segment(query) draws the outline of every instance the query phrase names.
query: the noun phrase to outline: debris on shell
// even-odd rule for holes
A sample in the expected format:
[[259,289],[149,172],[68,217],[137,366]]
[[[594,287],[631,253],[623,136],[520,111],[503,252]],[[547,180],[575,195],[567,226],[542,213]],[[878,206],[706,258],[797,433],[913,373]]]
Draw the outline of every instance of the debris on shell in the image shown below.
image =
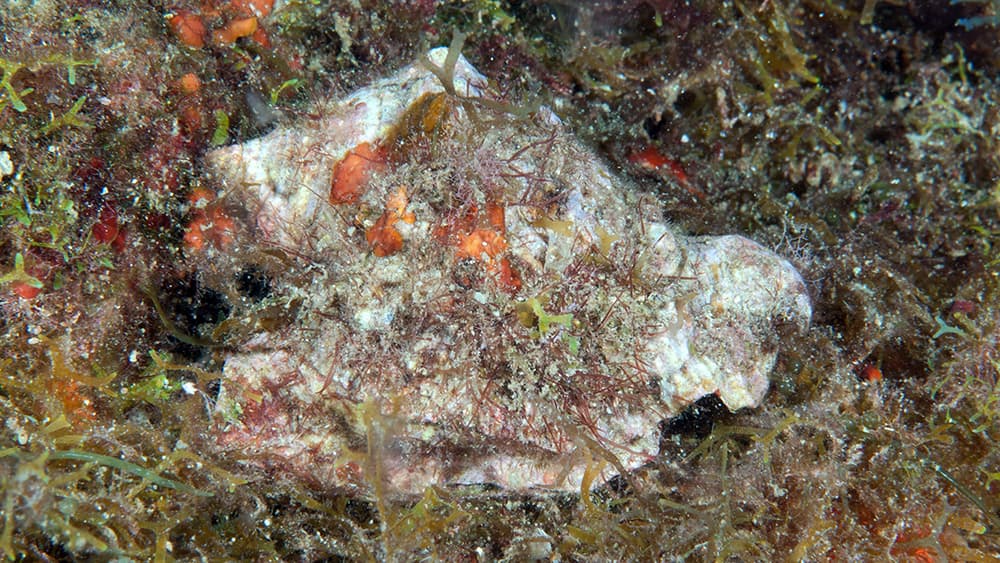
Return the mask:
[[257,238],[307,260],[286,282],[281,298],[299,307],[291,325],[257,335],[226,357],[217,432],[221,447],[261,466],[278,468],[323,485],[367,490],[374,482],[400,493],[418,493],[430,485],[493,484],[508,488],[574,490],[641,466],[659,453],[659,423],[703,396],[715,393],[731,409],[757,406],[765,395],[778,348],[778,324],[806,329],[812,310],[802,278],[785,259],[740,236],[686,237],[667,225],[655,197],[642,193],[567,132],[555,115],[543,107],[526,116],[491,98],[485,79],[464,59],[437,48],[422,60],[345,98],[321,104],[314,118],[286,125],[261,138],[211,152],[208,163],[231,196],[246,203]]

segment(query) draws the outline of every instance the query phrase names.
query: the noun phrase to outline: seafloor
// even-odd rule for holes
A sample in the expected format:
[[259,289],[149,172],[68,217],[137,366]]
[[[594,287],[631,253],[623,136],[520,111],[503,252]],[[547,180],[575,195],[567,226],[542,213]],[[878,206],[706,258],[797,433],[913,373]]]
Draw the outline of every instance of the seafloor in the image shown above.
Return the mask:
[[[0,552],[14,560],[672,560],[995,561],[1000,545],[1000,390],[998,386],[1000,141],[1000,4],[983,0],[525,1],[399,1],[215,0],[162,3],[4,0],[0,8],[0,328],[0,484]],[[491,488],[429,488],[419,499],[390,495],[377,485],[332,490],[221,454],[212,439],[222,358],[257,333],[286,327],[290,308],[263,306],[299,273],[301,256],[235,235],[244,225],[239,201],[220,199],[203,166],[210,149],[259,136],[279,124],[309,118],[317,100],[346,93],[411,62],[428,48],[451,43],[457,31],[466,34],[462,53],[494,82],[499,95],[516,106],[548,105],[584,140],[661,202],[664,215],[682,231],[700,234],[739,233],[788,257],[806,278],[815,308],[811,330],[785,339],[764,405],[731,413],[711,397],[663,424],[661,453],[653,464],[578,494],[515,493]],[[378,453],[360,446],[359,463],[378,466]]]

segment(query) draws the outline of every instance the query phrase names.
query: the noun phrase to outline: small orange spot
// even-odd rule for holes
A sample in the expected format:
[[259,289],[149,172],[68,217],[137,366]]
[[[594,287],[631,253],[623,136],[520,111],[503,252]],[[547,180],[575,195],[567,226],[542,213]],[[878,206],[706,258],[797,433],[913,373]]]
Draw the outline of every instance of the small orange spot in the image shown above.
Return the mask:
[[649,170],[658,170],[664,167],[670,167],[677,166],[677,163],[662,153],[654,147],[651,146],[644,149],[630,153],[627,158],[631,162]]
[[482,213],[475,204],[451,211],[446,220],[432,230],[432,235],[439,243],[455,247],[455,257],[460,260],[471,259],[484,263],[485,269],[496,276],[497,285],[510,293],[516,293],[522,286],[521,276],[504,254],[508,248],[505,221],[505,209],[503,205],[488,199]]
[[407,212],[408,198],[405,186],[400,188],[387,199],[386,209],[373,226],[366,229],[366,239],[373,248],[373,252],[376,256],[383,257],[391,255],[401,250],[403,243],[402,236],[394,226],[397,221],[401,221],[411,224],[416,220],[413,212]]
[[202,216],[197,216],[190,221],[183,239],[185,245],[189,250],[198,251],[203,249],[205,242],[205,235],[204,235],[206,219]]
[[224,27],[213,32],[213,42],[218,45],[228,45],[233,43],[239,38],[251,36],[258,28],[258,22],[256,17],[249,17],[230,21]]
[[11,290],[22,299],[31,300],[41,293],[42,288],[38,288],[21,281],[16,281],[11,284]]
[[675,179],[692,195],[699,199],[704,199],[708,196],[702,191],[691,184],[688,175],[681,164],[677,161],[668,157],[654,147],[650,146],[642,150],[630,153],[627,157],[628,161],[641,167],[651,172],[667,172]]
[[413,224],[415,221],[415,215],[411,212],[407,212],[406,208],[408,204],[408,195],[405,187],[400,187],[399,190],[390,196],[386,204],[386,209],[394,214],[396,218],[408,224]]
[[96,414],[91,406],[89,398],[84,393],[79,382],[72,379],[52,379],[49,383],[50,392],[61,404],[63,412],[78,420],[94,421]]
[[208,189],[201,187],[194,187],[188,196],[189,203],[195,206],[203,206],[215,199],[215,193]]
[[193,73],[187,73],[178,80],[178,86],[181,91],[186,94],[193,94],[199,91],[201,86],[201,82],[197,75]]
[[499,285],[507,292],[513,294],[518,292],[522,286],[522,280],[518,271],[514,269],[507,257],[503,257],[498,264],[497,272]]
[[402,248],[403,240],[401,234],[393,225],[397,220],[390,211],[386,211],[379,218],[374,225],[366,230],[366,239],[373,249],[373,253],[379,257],[383,257],[388,256],[397,252]]
[[[458,258],[473,258],[485,261],[494,258],[506,249],[506,241],[504,237],[495,231],[484,229],[477,229],[468,234],[461,236],[456,253]],[[482,260],[485,253],[487,260]]]
[[362,196],[373,171],[378,160],[375,153],[368,142],[363,142],[347,153],[334,167],[331,187],[330,202],[335,205],[356,203]]
[[883,376],[882,371],[877,366],[873,365],[868,365],[862,370],[861,374],[862,378],[869,382],[878,382],[882,380]]
[[207,204],[215,199],[214,193],[204,188],[195,188],[187,198],[195,207],[183,239],[185,245],[189,250],[196,251],[202,250],[207,242],[210,242],[220,249],[224,249],[232,243],[235,223],[225,212],[221,206]]
[[235,223],[222,209],[217,207],[210,210],[208,214],[212,224],[211,235],[212,240],[215,245],[220,248],[226,248],[233,242],[233,233],[235,229]]
[[205,39],[206,29],[201,17],[187,10],[178,10],[169,18],[168,23],[171,30],[181,43],[189,47],[199,49],[205,46]]
[[250,36],[252,40],[262,47],[268,49],[272,46],[268,35],[266,31],[262,28],[259,28]]

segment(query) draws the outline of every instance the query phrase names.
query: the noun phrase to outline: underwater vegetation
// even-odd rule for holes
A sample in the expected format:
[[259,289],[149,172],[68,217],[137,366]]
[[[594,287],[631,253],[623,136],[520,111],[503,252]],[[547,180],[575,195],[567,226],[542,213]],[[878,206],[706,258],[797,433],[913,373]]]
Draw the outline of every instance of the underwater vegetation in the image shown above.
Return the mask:
[[[841,0],[525,2],[182,0],[150,3],[4,2],[0,15],[0,369],[0,551],[7,560],[368,559],[588,559],[993,561],[1000,546],[1000,388],[1000,277],[1000,128],[996,5],[982,2]],[[712,395],[662,423],[656,458],[606,482],[585,471],[579,490],[554,492],[430,486],[413,495],[393,494],[379,477],[388,459],[380,446],[396,432],[391,404],[368,403],[359,410],[351,457],[336,467],[341,488],[282,473],[222,444],[212,425],[274,415],[263,402],[255,412],[224,407],[223,358],[295,325],[308,310],[307,282],[319,274],[309,252],[264,243],[255,234],[257,213],[206,172],[206,154],[313,117],[319,105],[402,68],[464,33],[463,55],[490,80],[498,95],[494,110],[512,123],[546,105],[612,167],[634,178],[640,190],[677,229],[696,234],[740,233],[780,252],[803,274],[813,305],[812,327],[804,336],[775,326],[780,351],[763,404],[731,413]],[[537,282],[518,258],[507,256],[496,215],[484,207],[444,228],[442,247],[467,254],[454,283],[513,291]],[[577,340],[583,284],[568,284],[546,301],[533,294],[518,297],[511,325],[570,355],[595,343]],[[381,262],[407,257],[408,215],[418,198],[410,189],[359,215],[339,207],[359,246]],[[441,115],[430,101],[407,127],[428,151]],[[338,171],[337,194],[350,201],[369,160],[359,148],[353,166]],[[576,279],[611,271],[596,259],[579,265]],[[498,161],[469,153],[460,162],[504,171]],[[556,218],[541,218],[553,233],[564,227]],[[493,267],[475,258],[484,247]],[[483,331],[483,343],[504,336]],[[375,342],[386,353],[399,344]]]

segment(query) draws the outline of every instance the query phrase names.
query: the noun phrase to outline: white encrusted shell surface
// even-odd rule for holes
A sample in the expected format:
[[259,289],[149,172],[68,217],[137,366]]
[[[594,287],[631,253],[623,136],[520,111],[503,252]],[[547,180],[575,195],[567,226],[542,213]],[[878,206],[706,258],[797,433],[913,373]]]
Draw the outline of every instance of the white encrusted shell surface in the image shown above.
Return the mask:
[[[801,277],[787,261],[743,236],[685,237],[663,222],[657,202],[612,171],[598,155],[572,138],[545,107],[526,118],[508,115],[479,99],[489,95],[486,80],[460,56],[441,127],[419,140],[420,146],[376,172],[362,198],[353,205],[331,205],[328,200],[334,167],[354,146],[384,143],[414,102],[446,90],[423,61],[344,98],[319,105],[318,118],[298,120],[256,140],[214,151],[207,162],[231,197],[243,201],[253,218],[255,237],[309,259],[284,294],[301,302],[293,326],[259,335],[226,358],[218,435],[220,445],[260,465],[276,466],[328,486],[366,487],[378,480],[397,492],[415,493],[432,484],[494,484],[513,489],[544,488],[578,490],[588,469],[603,479],[645,463],[659,452],[659,423],[705,395],[715,393],[732,409],[757,406],[765,395],[777,352],[775,322],[807,327],[812,309]],[[502,256],[461,257],[440,238],[441,229],[492,206],[504,208]],[[399,221],[403,250],[383,257],[373,255],[364,238],[400,186],[406,190],[413,223]],[[501,259],[521,273],[524,285],[513,289],[497,282]],[[446,49],[429,52],[430,65],[445,66]],[[538,322],[540,312],[562,320],[547,327]],[[471,271],[482,279],[468,282],[462,272]]]

